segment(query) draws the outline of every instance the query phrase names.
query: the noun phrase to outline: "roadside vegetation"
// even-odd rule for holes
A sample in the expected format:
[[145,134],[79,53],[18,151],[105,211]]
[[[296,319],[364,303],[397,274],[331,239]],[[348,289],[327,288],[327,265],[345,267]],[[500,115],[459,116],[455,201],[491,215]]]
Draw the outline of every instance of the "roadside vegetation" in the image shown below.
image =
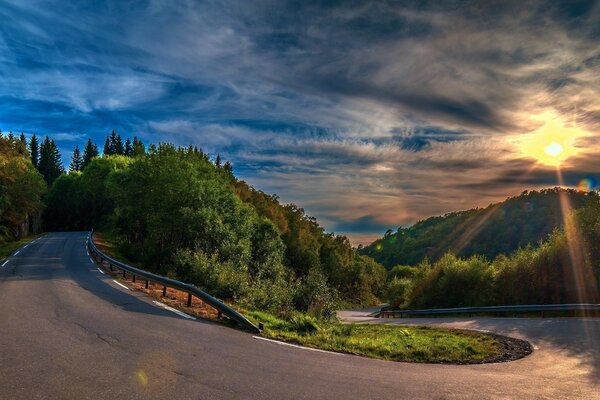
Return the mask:
[[461,258],[449,253],[433,263],[425,260],[415,266],[394,266],[389,273],[385,297],[391,301],[393,307],[410,309],[525,304],[600,303],[600,197],[593,192],[586,196],[586,204],[569,215],[571,229],[568,234],[565,229],[557,229],[537,245],[521,248],[509,255],[500,255],[492,260],[479,256]]
[[151,271],[191,283],[220,298],[244,307],[275,312],[302,311],[327,320],[340,305],[369,305],[379,301],[385,284],[386,270],[369,257],[358,254],[346,237],[328,233],[302,209],[293,204],[282,205],[276,196],[266,194],[249,186],[235,177],[231,163],[225,162],[218,156],[213,159],[196,147],[183,148],[164,143],[145,147],[137,138],[124,140],[114,132],[107,137],[103,157],[93,157],[85,163],[75,152],[71,171],[55,178],[45,198],[44,227],[48,230],[83,230],[93,227],[111,236],[120,253]]
[[14,253],[17,249],[26,244],[35,238],[35,236],[30,236],[32,237],[27,237],[16,240],[11,241],[0,244],[0,261],[7,257]]

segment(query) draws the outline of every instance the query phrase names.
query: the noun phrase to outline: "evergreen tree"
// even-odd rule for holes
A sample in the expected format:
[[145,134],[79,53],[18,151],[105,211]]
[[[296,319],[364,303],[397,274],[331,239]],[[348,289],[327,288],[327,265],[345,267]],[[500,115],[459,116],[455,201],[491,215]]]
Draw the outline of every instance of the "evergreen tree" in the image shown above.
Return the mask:
[[138,136],[134,136],[133,141],[132,150],[132,154],[133,156],[137,156],[144,155],[145,153],[145,147],[141,140],[136,137]]
[[133,156],[133,150],[131,142],[129,138],[127,138],[125,142],[124,153],[125,156]]
[[97,145],[90,140],[92,139],[88,139],[88,140],[85,147],[83,155],[83,162],[82,169],[86,167],[91,161],[94,157],[96,157],[99,155]]
[[34,167],[38,168],[39,160],[39,145],[37,137],[34,133],[30,139],[29,146],[29,150],[31,161]]
[[84,165],[83,163],[83,159],[78,146],[76,146],[73,152],[71,163],[69,169],[71,171],[80,171],[82,170]]
[[226,172],[230,173],[234,173],[233,172],[232,164],[228,161],[224,163],[223,168]]
[[105,144],[105,150],[104,155],[124,155],[124,147],[122,139],[120,135],[116,133],[114,128],[111,133],[107,138]]
[[46,136],[40,148],[40,156],[38,169],[43,176],[49,187],[57,177],[61,175],[64,171],[59,150],[54,141]]
[[103,151],[103,155],[105,156],[112,155],[114,154],[114,150],[112,146],[111,145],[110,137],[108,135],[105,140]]
[[17,149],[18,153],[24,155],[28,154],[27,146],[27,142],[25,136],[23,132],[22,131],[19,137]]
[[[121,136],[117,134],[115,138],[114,137],[114,142],[112,143],[114,151],[114,154],[120,155],[124,155],[125,151],[123,142]],[[111,139],[112,141],[112,136]]]
[[220,154],[217,154],[217,156],[215,162],[215,166],[218,168],[222,167],[221,166],[221,159]]

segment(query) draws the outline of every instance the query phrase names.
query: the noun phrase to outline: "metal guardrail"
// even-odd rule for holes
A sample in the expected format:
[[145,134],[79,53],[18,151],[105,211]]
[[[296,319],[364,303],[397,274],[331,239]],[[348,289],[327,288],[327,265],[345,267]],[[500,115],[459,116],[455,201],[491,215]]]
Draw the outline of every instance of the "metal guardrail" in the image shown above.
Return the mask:
[[449,308],[439,309],[403,310],[382,310],[370,315],[381,318],[402,318],[406,316],[438,315],[445,314],[466,314],[489,313],[511,313],[538,312],[542,313],[553,311],[573,311],[600,312],[600,304],[550,304],[546,305],[508,305],[500,306],[478,307]]
[[192,285],[136,268],[123,263],[108,256],[98,249],[92,239],[94,231],[92,230],[89,235],[86,242],[88,250],[101,262],[106,261],[112,271],[113,266],[122,270],[125,277],[127,271],[133,276],[134,283],[137,276],[146,280],[146,288],[148,288],[149,282],[155,282],[163,285],[163,296],[165,296],[167,287],[173,288],[188,293],[188,300],[187,305],[191,307],[192,295],[213,307],[221,314],[226,316],[237,323],[242,327],[256,333],[261,333],[260,329],[241,314],[226,304],[214,297]]

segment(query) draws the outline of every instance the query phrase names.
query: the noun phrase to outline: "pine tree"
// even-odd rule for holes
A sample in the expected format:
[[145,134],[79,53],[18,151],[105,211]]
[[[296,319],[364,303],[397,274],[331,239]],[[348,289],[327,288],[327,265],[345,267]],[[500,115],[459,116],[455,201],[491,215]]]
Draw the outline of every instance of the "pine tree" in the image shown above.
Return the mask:
[[81,171],[83,168],[83,159],[82,157],[78,146],[76,146],[73,152],[71,163],[69,169],[71,171]]
[[25,136],[23,132],[21,132],[17,144],[17,150],[19,154],[26,155],[30,155],[28,154],[27,145],[27,141]]
[[113,146],[114,150],[114,153],[118,155],[124,155],[124,145],[121,136],[117,134],[114,140]]
[[222,167],[221,166],[221,159],[220,154],[217,154],[217,156],[215,162],[215,166],[218,168]]
[[64,171],[59,150],[54,141],[46,136],[40,148],[39,170],[49,187],[57,177],[61,175]]
[[[123,142],[121,136],[116,133],[114,128],[105,143],[105,150],[104,155],[124,155],[124,147]],[[109,150],[109,152],[106,152],[107,147]]]
[[142,141],[135,136],[134,135],[132,149],[132,154],[133,156],[137,156],[144,155],[145,153],[145,147]]
[[124,153],[125,156],[133,156],[133,150],[131,142],[129,138],[127,138],[125,142]]
[[104,145],[103,152],[103,156],[107,156],[115,154],[114,153],[114,151],[111,145],[111,144],[109,136],[107,136]]
[[91,161],[93,158],[98,156],[99,155],[97,145],[90,140],[89,138],[84,149],[83,156],[83,162],[82,169],[86,167]]
[[227,172],[231,174],[233,173],[233,171],[232,164],[228,161],[226,161],[223,166],[223,169]]
[[31,161],[34,167],[38,168],[39,160],[39,145],[37,137],[34,133],[30,139],[29,146],[29,150]]

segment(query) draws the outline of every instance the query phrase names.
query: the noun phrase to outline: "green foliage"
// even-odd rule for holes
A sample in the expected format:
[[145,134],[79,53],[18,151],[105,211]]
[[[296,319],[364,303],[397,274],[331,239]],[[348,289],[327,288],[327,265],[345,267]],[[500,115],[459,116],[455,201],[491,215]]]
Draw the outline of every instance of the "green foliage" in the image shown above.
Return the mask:
[[296,309],[309,312],[321,318],[331,318],[340,301],[350,304],[371,304],[377,301],[385,285],[385,269],[368,257],[359,255],[351,246],[347,238],[325,233],[316,221],[295,205],[281,205],[277,198],[252,189],[234,178],[230,162],[223,163],[220,157],[213,163],[208,156],[194,147],[178,148],[169,144],[150,145],[147,154],[141,140],[125,141],[126,156],[112,155],[120,152],[120,136],[113,131],[107,138],[103,158],[95,157],[94,146],[89,140],[85,150],[90,157],[80,174],[73,172],[56,180],[47,197],[49,207],[45,215],[47,229],[86,229],[92,226],[108,230],[119,240],[119,250],[129,258],[156,272],[192,283],[221,298],[231,300],[248,307],[274,311]]
[[315,303],[323,302],[324,309],[329,309],[331,303],[339,299],[350,305],[367,305],[375,303],[382,292],[385,282],[386,273],[382,266],[368,257],[359,255],[351,246],[347,238],[343,236],[326,233],[314,218],[306,215],[303,209],[293,204],[281,205],[276,195],[270,195],[250,187],[244,181],[234,183],[236,192],[243,201],[252,205],[259,214],[267,218],[275,225],[285,245],[285,263],[300,281],[301,288],[295,299],[295,304],[301,308],[311,307],[313,300],[311,296],[316,295],[315,289],[319,287],[318,282],[323,278],[322,285],[329,288],[328,294],[321,293],[322,298]]
[[501,203],[493,204],[483,209],[478,208],[466,211],[449,213],[438,217],[433,217],[420,221],[408,228],[399,228],[396,232],[388,231],[384,237],[361,249],[361,253],[368,255],[389,268],[398,264],[414,265],[426,257],[431,260],[436,261],[449,251],[464,258],[479,254],[491,260],[499,254],[509,254],[521,247],[536,244],[547,237],[554,229],[563,225],[563,220],[559,196],[564,196],[574,209],[578,209],[585,203],[587,194],[569,189],[554,188],[537,191],[526,191]]
[[73,152],[71,161],[69,169],[71,171],[79,171],[83,169],[84,165],[83,157],[82,156],[78,146],[76,146]]
[[92,217],[91,210],[89,206],[90,200],[90,193],[86,189],[82,182],[83,178],[82,173],[78,171],[74,171],[67,174],[61,175],[54,183],[51,187],[45,198],[46,208],[43,215],[44,223],[44,230],[49,231],[80,230],[90,229],[92,224]]
[[43,207],[42,196],[46,190],[46,185],[43,178],[33,166],[29,155],[26,150],[26,143],[13,137],[5,137],[0,134],[0,242],[20,237],[23,225],[28,223],[31,216],[38,214]]
[[60,153],[53,139],[52,141],[47,135],[40,147],[40,156],[38,165],[38,169],[44,178],[44,179],[49,187],[64,171]]
[[410,275],[404,273],[405,267],[392,269],[385,297],[396,307],[413,308],[429,308],[521,304],[596,303],[600,302],[600,263],[599,259],[600,227],[600,197],[595,193],[586,195],[586,205],[567,216],[573,228],[569,230],[557,229],[535,247],[527,246],[519,249],[510,255],[500,255],[491,262],[479,256],[460,258],[448,253],[431,265],[427,260],[416,267],[420,272]]

